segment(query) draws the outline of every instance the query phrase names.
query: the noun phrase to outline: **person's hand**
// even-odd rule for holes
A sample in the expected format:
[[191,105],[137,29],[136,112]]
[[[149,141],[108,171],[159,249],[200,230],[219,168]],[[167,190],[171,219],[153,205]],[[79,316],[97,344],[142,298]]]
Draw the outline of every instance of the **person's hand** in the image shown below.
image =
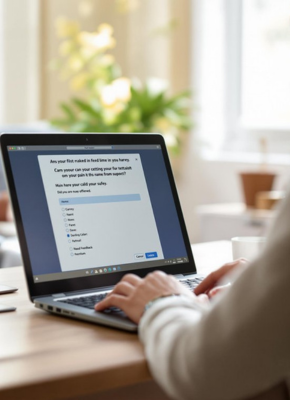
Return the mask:
[[13,219],[10,203],[9,197],[7,192],[6,191],[2,191],[1,193],[0,191],[0,221],[12,221]]
[[238,268],[244,268],[249,265],[249,261],[244,258],[241,258],[225,264],[221,267],[208,275],[194,290],[195,295],[207,294],[209,298],[213,297],[218,293],[226,289],[230,285],[217,286],[218,282],[223,278],[230,272]]
[[[122,309],[133,322],[138,323],[144,311],[145,305],[149,302],[159,297],[175,294],[182,294],[193,298],[196,296],[187,289],[177,280],[172,275],[168,275],[161,271],[156,271],[149,274],[143,279],[133,274],[127,274],[122,279],[115,287],[111,293],[106,296],[106,298],[99,303],[95,305],[95,310],[100,311],[113,306]],[[203,295],[199,299],[198,301],[203,302],[207,300],[207,296]]]

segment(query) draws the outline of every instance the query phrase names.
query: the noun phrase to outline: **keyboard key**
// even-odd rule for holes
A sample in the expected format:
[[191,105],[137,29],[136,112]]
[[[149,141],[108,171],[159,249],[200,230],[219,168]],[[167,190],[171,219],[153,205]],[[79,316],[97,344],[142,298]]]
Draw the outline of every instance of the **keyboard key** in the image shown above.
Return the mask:
[[195,277],[197,278],[193,278],[185,279],[180,281],[184,286],[191,290],[192,290],[198,286],[199,284],[203,279],[202,277]]
[[68,304],[79,306],[91,309],[94,309],[95,304],[99,302],[105,298],[106,296],[106,294],[98,294],[100,295],[84,296],[69,299],[61,300],[59,301]]

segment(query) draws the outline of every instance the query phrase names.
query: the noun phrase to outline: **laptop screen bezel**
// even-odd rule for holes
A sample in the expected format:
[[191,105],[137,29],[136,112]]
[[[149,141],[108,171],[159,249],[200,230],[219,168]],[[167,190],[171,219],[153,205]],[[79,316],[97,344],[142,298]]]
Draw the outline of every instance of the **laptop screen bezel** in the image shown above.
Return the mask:
[[8,146],[34,146],[73,145],[160,145],[168,176],[184,242],[188,258],[188,262],[177,264],[139,269],[133,272],[142,278],[149,273],[157,269],[170,274],[183,274],[196,273],[196,268],[187,231],[172,171],[166,147],[163,136],[159,134],[136,134],[70,133],[66,134],[60,133],[3,133],[0,138],[1,144],[1,150],[7,184],[9,190],[23,262],[28,287],[31,300],[37,297],[60,293],[65,293],[75,291],[81,291],[113,286],[127,273],[126,271],[116,272],[99,276],[94,276],[48,281],[40,283],[35,283],[26,240],[17,196],[8,151]]

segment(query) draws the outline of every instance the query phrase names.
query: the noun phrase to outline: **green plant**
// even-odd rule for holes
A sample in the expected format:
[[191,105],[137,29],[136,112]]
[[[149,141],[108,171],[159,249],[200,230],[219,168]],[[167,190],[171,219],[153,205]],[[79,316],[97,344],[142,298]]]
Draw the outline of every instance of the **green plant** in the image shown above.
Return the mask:
[[190,92],[186,91],[170,97],[168,93],[168,85],[158,79],[150,79],[144,84],[137,80],[131,80],[123,76],[121,69],[112,55],[107,52],[115,46],[112,27],[106,24],[101,24],[96,32],[81,31],[77,22],[63,19],[57,21],[57,30],[61,41],[59,50],[60,58],[52,62],[52,67],[58,70],[62,79],[69,81],[72,91],[79,92],[79,96],[74,96],[68,101],[60,105],[63,113],[63,117],[51,120],[52,124],[64,130],[82,132],[158,132],[164,135],[167,145],[176,153],[180,148],[182,131],[187,131],[192,125],[191,120],[188,115],[190,104]]

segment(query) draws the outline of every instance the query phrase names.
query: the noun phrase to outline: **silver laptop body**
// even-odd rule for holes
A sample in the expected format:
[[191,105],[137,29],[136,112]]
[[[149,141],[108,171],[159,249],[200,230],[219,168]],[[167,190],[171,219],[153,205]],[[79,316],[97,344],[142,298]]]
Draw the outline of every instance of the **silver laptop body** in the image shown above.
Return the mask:
[[81,134],[77,133],[63,134],[5,134],[1,134],[1,152],[14,214],[30,298],[36,307],[51,313],[135,332],[138,327],[119,310],[111,309],[101,313],[93,310],[92,304],[105,296],[126,273],[134,273],[142,277],[154,270],[161,270],[174,275],[190,289],[201,280],[197,273],[163,137],[158,134]]

